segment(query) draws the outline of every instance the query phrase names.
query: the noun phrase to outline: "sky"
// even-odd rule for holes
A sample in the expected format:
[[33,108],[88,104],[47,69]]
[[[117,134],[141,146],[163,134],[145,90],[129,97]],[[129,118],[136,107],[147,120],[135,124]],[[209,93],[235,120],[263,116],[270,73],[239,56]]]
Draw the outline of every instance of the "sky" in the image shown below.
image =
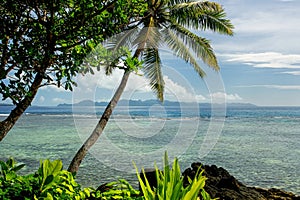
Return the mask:
[[[162,49],[164,79],[166,84],[165,99],[169,100],[191,102],[223,102],[225,97],[226,102],[251,103],[262,106],[300,106],[300,11],[300,0],[217,0],[225,9],[227,16],[235,26],[233,37],[207,32],[197,32],[202,36],[210,40],[216,53],[221,70],[218,72],[214,71],[202,64],[207,76],[203,79],[199,78],[190,66],[172,56],[166,49]],[[78,86],[72,93],[52,86],[41,88],[32,105],[56,105],[60,103],[70,103],[88,99],[96,101],[108,101],[111,97],[121,78],[123,72],[116,70],[109,78],[100,72],[93,76],[89,75],[77,77]],[[146,79],[140,74],[132,74],[122,99],[155,99],[156,97],[151,90]]]

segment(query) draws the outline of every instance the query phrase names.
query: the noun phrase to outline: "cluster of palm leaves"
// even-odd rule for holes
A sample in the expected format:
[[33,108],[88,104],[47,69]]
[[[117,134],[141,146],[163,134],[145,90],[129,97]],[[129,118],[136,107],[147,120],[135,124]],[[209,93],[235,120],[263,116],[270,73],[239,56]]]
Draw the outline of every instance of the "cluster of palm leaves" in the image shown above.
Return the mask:
[[[207,65],[217,71],[220,69],[214,52],[208,40],[196,34],[208,30],[222,34],[229,35],[233,35],[233,26],[230,21],[226,19],[226,15],[221,5],[217,3],[206,1],[168,0],[147,0],[148,8],[146,13],[141,18],[136,20],[129,26],[127,31],[110,38],[105,45],[109,51],[113,52],[125,47],[133,52],[132,60],[138,59],[144,63],[141,69],[148,80],[152,89],[156,94],[158,99],[163,101],[164,87],[164,83],[162,69],[162,60],[160,54],[160,49],[164,46],[168,47],[175,56],[185,61],[191,65],[200,77],[204,77],[205,73],[197,61],[197,59],[201,59]],[[114,95],[104,112],[99,122],[90,137],[76,154],[69,168],[70,171],[77,171],[82,160],[90,148],[102,133],[111,114],[125,88],[129,76],[132,71],[130,67],[123,67],[125,71],[120,84]],[[112,72],[113,65],[108,65],[105,72]]]
[[140,175],[136,166],[135,165],[137,175],[139,182],[143,195],[146,200],[174,200],[172,199],[181,200],[196,200],[200,199],[199,195],[205,200],[211,200],[210,195],[204,190],[205,182],[207,178],[202,175],[203,171],[198,170],[193,180],[188,177],[189,182],[188,186],[184,186],[183,176],[181,176],[181,172],[177,157],[175,158],[171,168],[169,164],[167,152],[165,152],[164,161],[164,168],[161,172],[156,165],[155,167],[156,179],[157,184],[152,187],[149,182],[145,173],[144,169],[142,169],[142,175]]
[[134,56],[140,58],[144,63],[142,70],[148,79],[153,90],[157,95],[158,99],[163,100],[164,84],[162,73],[162,62],[159,51],[161,47],[166,47],[177,57],[182,59],[191,65],[200,77],[204,77],[205,73],[200,66],[196,59],[200,59],[215,70],[219,70],[219,66],[213,50],[210,44],[209,40],[198,35],[194,32],[209,30],[222,34],[233,35],[233,26],[229,20],[225,18],[225,13],[223,8],[217,3],[207,1],[167,0],[148,0],[148,11],[143,18],[138,21],[131,29],[110,39],[108,49],[115,50],[125,46],[132,50],[135,50]]

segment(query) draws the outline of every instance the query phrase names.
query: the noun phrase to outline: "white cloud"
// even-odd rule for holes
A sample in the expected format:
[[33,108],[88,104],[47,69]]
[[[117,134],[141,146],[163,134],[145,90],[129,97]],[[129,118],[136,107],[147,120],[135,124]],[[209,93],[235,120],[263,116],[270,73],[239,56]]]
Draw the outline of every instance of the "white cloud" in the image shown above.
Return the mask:
[[66,99],[58,98],[54,98],[53,97],[52,102],[57,103],[64,103],[68,101]]
[[115,85],[120,82],[122,75],[122,74],[121,70],[115,70],[111,75],[107,76],[104,72],[100,71],[100,72],[97,71],[96,70],[94,75],[90,74],[83,75],[79,74],[76,81],[78,85],[78,87],[77,89],[81,91],[79,92],[94,92],[95,88],[98,86],[102,88],[109,89],[113,89],[117,86]]
[[194,93],[193,88],[188,88],[181,85],[177,83],[172,80],[167,76],[164,76],[165,86],[165,93],[166,99],[178,101],[183,102],[199,102],[207,99],[203,96],[198,94],[198,95]]
[[252,17],[249,18],[249,12],[245,13],[244,15],[240,15],[239,18],[232,19],[235,25],[235,28],[236,32],[249,34],[250,33],[257,33],[259,34],[264,33],[268,33],[274,35],[284,32],[288,32],[290,29],[295,30],[299,30],[299,27],[295,27],[294,25],[299,23],[298,19],[294,17],[295,18],[290,18],[291,20],[286,21],[286,17],[291,14],[292,16],[292,12],[290,13],[285,12],[286,10],[287,9],[283,9],[279,12],[274,12],[274,10],[270,10],[273,12],[268,12],[268,10],[262,9],[261,10],[252,12]]
[[279,34],[291,30],[299,29],[299,14],[298,9],[299,5],[299,1],[287,0],[268,1],[254,0],[223,1],[219,0],[222,5],[224,5],[225,10],[235,26],[235,31],[238,33],[245,33],[247,34],[252,33],[257,33],[259,34],[264,33]]
[[128,84],[126,88],[125,87],[125,91],[146,92],[152,92],[151,88],[147,79],[142,75],[131,74],[131,76],[129,78]]
[[[115,70],[110,76],[106,76],[103,72],[97,72],[93,75],[88,74],[84,76],[80,75],[77,78],[78,87],[76,87],[73,93],[73,101],[78,102],[85,99],[93,99],[95,95],[96,89],[99,89],[98,93],[102,89],[115,90],[118,86],[121,80],[123,74],[123,70]],[[185,102],[197,102],[207,100],[204,96],[199,94],[195,94],[193,88],[189,88],[192,86],[181,84],[174,82],[169,76],[164,76],[165,86],[165,99],[178,101]],[[142,94],[145,96],[152,96],[153,92],[151,88],[147,79],[143,76],[132,73],[129,78],[128,82],[125,88],[124,95],[121,96],[124,98],[131,98],[135,94]],[[106,96],[101,98],[106,99]]]
[[300,85],[271,85],[266,87],[272,88],[284,90],[300,90]]
[[237,94],[226,94],[226,100],[229,101],[239,101],[243,99]]
[[215,92],[217,93],[213,93],[209,94],[210,98],[211,98],[212,102],[219,103],[225,103],[226,101],[230,102],[237,101],[242,101],[243,99],[237,94],[229,94],[222,92]]
[[8,99],[2,100],[3,96],[0,94],[1,103],[6,104],[13,104],[11,100],[12,99]]
[[45,97],[44,96],[40,96],[39,101],[39,103],[43,103],[45,101]]
[[44,86],[39,89],[42,90],[48,90],[56,92],[71,92],[69,90],[65,90],[64,87],[58,87],[54,85],[46,85],[48,86]]
[[296,69],[300,69],[300,54],[284,54],[276,52],[266,52],[262,53],[253,53],[231,54],[227,54],[219,55],[225,57],[227,62],[240,62],[244,64],[250,65],[257,68],[281,68]]
[[[107,75],[102,71],[97,72],[96,71],[94,75],[91,74],[81,75],[78,76],[76,81],[77,81],[78,86],[77,91],[86,93],[95,92],[96,87],[105,89],[114,90],[118,86],[121,81],[123,74],[123,70],[116,69],[111,75]],[[150,91],[150,87],[148,87],[148,84],[144,77],[132,73],[129,78],[125,91],[133,90]]]
[[300,51],[300,37],[298,36],[300,31],[300,13],[299,11],[300,1],[293,1],[285,2],[277,0],[277,1],[248,0],[226,1],[217,0],[223,5],[228,16],[228,17],[232,22],[235,27],[234,31],[235,33],[233,37],[215,37],[218,39],[216,43],[215,38],[212,38],[212,43],[216,50],[225,52],[232,51],[248,52],[251,51],[257,52],[258,51],[272,51],[274,50],[289,53],[296,53]]
[[260,88],[258,87],[267,88],[273,89],[288,90],[300,90],[300,85],[249,85],[247,86],[238,86],[236,87],[249,88]]
[[206,98],[202,95],[196,95],[196,97],[195,97],[197,101],[198,102],[202,102],[208,99]]
[[[95,75],[89,74],[84,74],[86,75],[79,74],[75,80],[78,86],[75,88],[72,94],[73,100],[73,102],[77,102],[88,99],[93,100],[94,100],[98,88],[100,88],[101,93],[101,89],[105,89],[114,90],[120,82],[122,77],[122,71],[117,69],[112,74],[108,76],[102,71],[95,71]],[[101,98],[106,99],[106,101],[111,98],[109,97],[111,96],[101,96]]]
[[282,72],[280,73],[293,75],[299,76],[300,75],[300,71],[285,71],[287,72]]

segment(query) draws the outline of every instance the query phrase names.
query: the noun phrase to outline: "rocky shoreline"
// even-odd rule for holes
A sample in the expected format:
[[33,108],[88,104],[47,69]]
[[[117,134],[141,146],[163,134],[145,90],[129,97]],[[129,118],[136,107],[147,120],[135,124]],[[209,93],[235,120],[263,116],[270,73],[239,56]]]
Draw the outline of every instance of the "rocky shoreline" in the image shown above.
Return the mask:
[[273,188],[269,189],[265,189],[256,187],[249,187],[245,185],[233,177],[228,171],[221,167],[218,167],[214,165],[208,166],[210,165],[203,165],[200,163],[193,163],[190,168],[186,169],[183,173],[185,183],[188,184],[187,176],[193,178],[200,166],[204,171],[203,175],[208,178],[206,182],[205,189],[211,196],[213,198],[219,198],[219,200],[300,200],[300,196],[298,196],[292,193],[277,189]]

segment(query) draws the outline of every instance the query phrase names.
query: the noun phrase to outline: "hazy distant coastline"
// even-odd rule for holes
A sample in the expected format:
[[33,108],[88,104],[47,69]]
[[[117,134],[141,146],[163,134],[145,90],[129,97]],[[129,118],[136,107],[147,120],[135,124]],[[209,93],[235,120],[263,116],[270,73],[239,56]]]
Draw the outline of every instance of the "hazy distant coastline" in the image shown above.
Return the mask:
[[14,106],[12,104],[0,103],[0,106]]
[[[155,105],[170,106],[178,107],[181,106],[193,106],[197,105],[197,103],[179,102],[165,100],[164,102],[159,102],[161,101],[150,99],[152,100],[121,100],[118,102],[118,106],[151,106]],[[84,100],[74,104],[69,104],[65,103],[56,105],[59,107],[76,106],[105,106],[109,103],[107,102],[96,102],[89,100]],[[233,107],[257,107],[256,105],[249,103],[227,103],[226,106]],[[198,106],[201,107],[211,107],[211,103],[199,103]],[[218,105],[223,105],[221,104],[215,104]]]

